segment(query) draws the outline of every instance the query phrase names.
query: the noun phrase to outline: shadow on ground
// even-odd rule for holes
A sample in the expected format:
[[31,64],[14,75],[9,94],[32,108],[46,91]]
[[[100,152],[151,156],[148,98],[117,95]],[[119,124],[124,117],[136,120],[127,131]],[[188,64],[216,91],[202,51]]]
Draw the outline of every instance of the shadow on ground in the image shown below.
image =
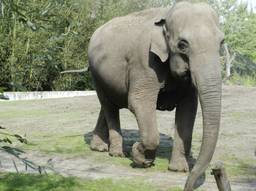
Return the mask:
[[[173,143],[173,139],[167,135],[162,133],[160,133],[160,142],[159,146],[157,150],[157,157],[162,158],[169,159],[171,156],[172,147]],[[124,143],[124,151],[127,155],[127,157],[129,157],[132,149],[132,147],[135,142],[140,140],[139,133],[139,132],[140,131],[131,129],[131,130],[124,129],[122,132]],[[86,133],[84,137],[85,142],[89,145],[92,138],[92,132],[88,132],[90,133]]]
[[[168,159],[168,161],[171,157],[171,153],[173,145],[173,138],[168,136],[168,135],[161,133],[160,134],[160,142],[159,146],[157,150],[157,156],[155,156],[159,158]],[[140,131],[136,130],[130,129],[131,130],[124,129],[122,132],[124,143],[124,152],[126,153],[126,157],[130,158],[133,144],[138,141],[140,141],[139,132]],[[201,186],[205,181],[205,173],[203,173],[198,179],[195,184],[195,188],[197,188]],[[84,135],[84,139],[86,143],[86,144],[90,145],[90,142],[92,138],[93,132],[89,132]],[[190,171],[192,167],[193,166],[191,166]],[[132,163],[131,166],[133,166]]]

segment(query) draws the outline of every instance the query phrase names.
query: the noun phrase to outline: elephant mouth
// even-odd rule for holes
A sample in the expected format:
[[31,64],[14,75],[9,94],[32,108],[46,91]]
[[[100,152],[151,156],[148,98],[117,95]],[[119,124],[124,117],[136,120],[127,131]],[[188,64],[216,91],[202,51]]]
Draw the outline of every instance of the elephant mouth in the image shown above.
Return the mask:
[[184,70],[182,71],[176,71],[172,72],[172,75],[176,80],[186,82],[184,83],[191,82],[191,75],[190,70]]
[[187,91],[190,90],[193,85],[190,74],[190,72],[187,72],[186,75],[182,76],[177,76],[175,79],[176,83],[174,84],[179,84],[179,85],[173,88],[168,84],[165,84],[165,87],[161,89],[160,90],[158,95],[157,104],[157,110],[166,111],[170,111],[174,110],[179,102],[187,95]]

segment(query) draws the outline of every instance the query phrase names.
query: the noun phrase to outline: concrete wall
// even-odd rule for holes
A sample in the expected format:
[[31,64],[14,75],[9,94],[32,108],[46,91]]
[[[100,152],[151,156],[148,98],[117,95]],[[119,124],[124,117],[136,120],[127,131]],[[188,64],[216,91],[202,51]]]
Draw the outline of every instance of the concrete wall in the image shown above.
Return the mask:
[[3,96],[9,98],[9,100],[25,100],[42,99],[61,98],[73,97],[86,96],[92,95],[96,95],[96,92],[94,91],[41,91],[37,92],[4,92]]

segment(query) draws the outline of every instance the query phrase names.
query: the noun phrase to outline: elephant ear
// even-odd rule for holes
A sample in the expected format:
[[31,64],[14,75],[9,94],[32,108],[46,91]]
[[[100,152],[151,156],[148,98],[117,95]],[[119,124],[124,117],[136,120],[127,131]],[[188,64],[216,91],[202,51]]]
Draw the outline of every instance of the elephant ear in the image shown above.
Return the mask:
[[150,52],[151,52],[158,56],[162,62],[166,62],[169,56],[169,52],[165,36],[165,30],[164,32],[165,23],[165,19],[161,19],[163,18],[159,19],[154,23],[154,25],[153,30],[151,34],[151,39]]

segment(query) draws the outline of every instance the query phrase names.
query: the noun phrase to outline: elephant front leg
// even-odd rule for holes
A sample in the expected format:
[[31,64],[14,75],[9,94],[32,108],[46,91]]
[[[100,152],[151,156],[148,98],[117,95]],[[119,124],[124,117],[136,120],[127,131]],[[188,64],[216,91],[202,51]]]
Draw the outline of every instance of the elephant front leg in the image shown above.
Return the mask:
[[137,142],[133,145],[132,152],[133,162],[134,162],[136,166],[143,167],[148,167],[152,166],[155,159],[156,151],[157,147],[159,144],[159,133],[157,129],[156,118],[156,114],[155,103],[153,102],[142,100],[138,100],[135,102],[133,102],[131,111],[135,114],[139,128],[141,142]]
[[170,161],[168,169],[172,171],[187,172],[190,168],[192,164],[191,147],[193,128],[197,110],[197,94],[195,90],[193,90],[190,94],[179,103],[176,108],[175,123],[175,128],[174,143],[172,152],[172,156]]

